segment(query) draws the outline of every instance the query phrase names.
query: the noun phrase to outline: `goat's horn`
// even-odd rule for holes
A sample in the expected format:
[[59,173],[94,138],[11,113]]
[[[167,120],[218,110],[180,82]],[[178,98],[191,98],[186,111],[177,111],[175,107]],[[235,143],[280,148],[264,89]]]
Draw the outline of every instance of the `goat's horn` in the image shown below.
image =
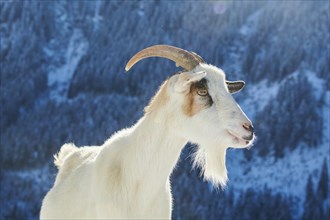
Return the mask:
[[180,66],[189,71],[191,70],[201,63],[204,63],[204,61],[201,57],[194,53],[175,47],[167,45],[156,45],[144,49],[139,52],[132,57],[127,64],[125,68],[126,71],[130,70],[133,65],[134,65],[141,60],[150,57],[161,57],[169,59],[175,62],[176,66]]

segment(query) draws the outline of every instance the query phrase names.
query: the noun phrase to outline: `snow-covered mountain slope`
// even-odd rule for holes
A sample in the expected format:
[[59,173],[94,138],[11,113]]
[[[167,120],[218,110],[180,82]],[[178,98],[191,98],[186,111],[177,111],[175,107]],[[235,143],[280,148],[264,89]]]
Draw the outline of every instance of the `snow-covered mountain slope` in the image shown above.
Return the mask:
[[[53,183],[57,171],[52,164],[53,156],[64,142],[73,142],[79,145],[92,145],[101,144],[115,131],[131,125],[143,114],[143,108],[165,78],[178,69],[171,62],[158,59],[149,59],[135,67],[136,74],[123,74],[125,64],[132,55],[141,49],[154,44],[169,44],[197,52],[208,62],[223,68],[229,80],[246,80],[246,86],[242,92],[234,95],[243,110],[253,121],[258,137],[255,145],[249,150],[227,150],[227,166],[230,180],[224,192],[210,191],[210,184],[204,183],[196,170],[192,171],[189,158],[190,146],[185,147],[178,165],[171,178],[174,197],[173,219],[270,219],[275,215],[282,219],[299,218],[304,215],[306,219],[322,219],[330,210],[330,202],[318,194],[329,189],[329,162],[330,135],[329,52],[329,2],[275,2],[271,1],[241,2],[172,2],[88,1],[40,3],[41,2],[0,2],[1,114],[1,211],[0,218],[9,219],[37,218],[42,198]],[[310,189],[306,186],[310,177],[313,183]]]
[[[54,66],[49,66],[50,71],[48,73],[48,79],[47,84],[49,88],[50,93],[49,98],[58,101],[62,101],[66,99],[68,95],[69,86],[77,66],[81,58],[81,57],[85,55],[88,48],[88,44],[86,40],[83,35],[82,31],[78,29],[74,29],[64,56],[64,64],[59,67]],[[46,53],[50,57],[55,56],[51,50],[45,48]]]
[[[285,81],[305,75],[308,79],[314,91],[314,95],[320,100],[324,96],[324,102],[321,110],[323,125],[323,134],[321,144],[316,147],[312,148],[305,143],[300,143],[298,147],[292,151],[286,150],[284,158],[277,158],[271,154],[266,157],[255,157],[251,160],[247,161],[241,150],[237,150],[229,149],[227,156],[227,164],[229,171],[230,186],[235,190],[240,190],[244,191],[250,188],[258,188],[261,190],[266,187],[271,188],[273,192],[282,193],[295,199],[299,212],[296,217],[301,214],[306,195],[306,184],[310,174],[316,186],[320,178],[322,165],[325,161],[329,161],[330,141],[330,91],[326,90],[326,84],[324,80],[317,77],[315,73],[307,71],[303,73],[296,72],[279,82],[273,83],[268,83],[264,81],[246,88],[247,95],[241,104],[242,108],[251,115],[252,121],[260,111],[265,107],[265,103],[272,102],[276,96],[279,88]],[[249,151],[254,151],[254,147],[266,147],[258,144],[252,147]]]

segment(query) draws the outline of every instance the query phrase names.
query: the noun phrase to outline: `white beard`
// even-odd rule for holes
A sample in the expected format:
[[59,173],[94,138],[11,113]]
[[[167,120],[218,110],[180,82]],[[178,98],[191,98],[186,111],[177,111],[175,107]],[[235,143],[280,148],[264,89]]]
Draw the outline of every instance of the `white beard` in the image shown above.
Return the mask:
[[204,179],[213,183],[214,187],[218,188],[220,185],[222,189],[224,189],[228,180],[227,174],[226,163],[225,165],[226,153],[226,148],[221,146],[212,145],[205,147],[204,148],[202,144],[201,146],[197,146],[197,150],[194,154],[194,164],[193,162],[194,167],[199,167],[201,168]]

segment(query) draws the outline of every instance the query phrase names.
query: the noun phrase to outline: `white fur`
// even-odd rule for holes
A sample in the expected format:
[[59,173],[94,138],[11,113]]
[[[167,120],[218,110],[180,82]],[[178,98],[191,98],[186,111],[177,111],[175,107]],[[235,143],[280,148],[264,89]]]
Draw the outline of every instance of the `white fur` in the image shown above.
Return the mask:
[[[84,147],[78,148],[71,144],[64,145],[55,159],[55,163],[60,169],[53,187],[44,198],[40,215],[40,219],[94,219],[98,218],[115,219],[171,219],[172,200],[169,177],[178,159],[182,149],[188,141],[200,144],[195,154],[195,165],[202,167],[205,179],[212,181],[217,186],[225,186],[227,179],[227,173],[225,163],[225,152],[228,147],[248,147],[246,143],[228,134],[228,130],[240,136],[247,135],[247,131],[242,128],[242,123],[251,123],[241,110],[232,97],[225,85],[225,76],[221,69],[205,64],[201,64],[192,71],[172,76],[161,88],[154,98],[143,117],[132,127],[122,130],[115,134],[100,147]],[[189,84],[206,76],[209,83],[209,94],[213,97],[214,103],[211,107],[207,108],[192,116],[185,115],[182,110],[182,104],[189,89]]]

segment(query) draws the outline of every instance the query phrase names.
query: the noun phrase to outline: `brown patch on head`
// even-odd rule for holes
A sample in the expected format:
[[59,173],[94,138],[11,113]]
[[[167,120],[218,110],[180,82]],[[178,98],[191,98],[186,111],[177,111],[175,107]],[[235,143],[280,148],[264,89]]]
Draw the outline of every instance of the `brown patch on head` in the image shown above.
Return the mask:
[[213,103],[213,101],[210,95],[208,94],[204,96],[201,96],[196,93],[200,90],[208,90],[206,78],[192,84],[189,91],[186,95],[182,108],[184,114],[190,117],[198,113],[204,109],[211,106]]
[[154,97],[151,100],[149,104],[149,105],[144,108],[144,112],[147,114],[153,112],[159,108],[165,106],[169,99],[167,92],[168,86],[168,80],[166,80],[160,87],[158,91]]

